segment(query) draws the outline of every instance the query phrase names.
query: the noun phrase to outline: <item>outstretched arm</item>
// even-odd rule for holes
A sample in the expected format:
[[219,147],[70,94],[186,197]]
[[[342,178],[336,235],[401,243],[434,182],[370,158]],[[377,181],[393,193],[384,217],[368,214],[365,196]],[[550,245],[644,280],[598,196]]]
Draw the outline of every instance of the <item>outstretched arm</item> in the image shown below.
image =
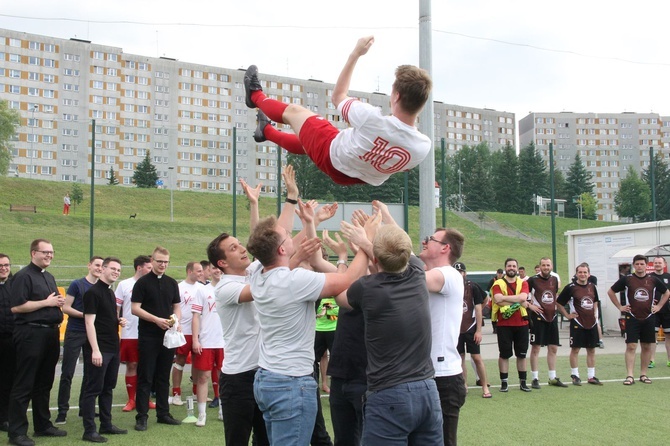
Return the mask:
[[254,188],[252,188],[246,183],[244,179],[240,179],[240,183],[249,201],[250,207],[250,232],[252,232],[259,220],[259,197],[262,184],[260,183]]
[[337,107],[347,96],[354,68],[359,58],[367,53],[369,49],[374,42],[374,36],[367,36],[359,39],[354,49],[348,58],[340,74],[333,90],[332,98],[333,104]]
[[[299,192],[295,178],[295,174],[293,166],[287,164],[282,173],[287,192],[286,199],[289,200],[297,200]],[[293,230],[293,220],[295,213],[296,205],[287,201],[284,206],[278,220],[279,225],[285,228],[291,234]]]

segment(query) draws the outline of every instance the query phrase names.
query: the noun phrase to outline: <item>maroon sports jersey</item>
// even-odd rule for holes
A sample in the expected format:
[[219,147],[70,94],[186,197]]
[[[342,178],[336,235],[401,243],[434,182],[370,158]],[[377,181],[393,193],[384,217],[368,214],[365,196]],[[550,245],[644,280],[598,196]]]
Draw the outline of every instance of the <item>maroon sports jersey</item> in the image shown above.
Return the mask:
[[466,280],[464,288],[463,309],[463,314],[461,324],[460,333],[466,333],[476,325],[476,319],[475,306],[483,303],[484,292],[478,285]]
[[642,277],[638,277],[635,273],[621,278],[610,288],[615,292],[625,291],[626,304],[631,306],[629,314],[639,320],[644,320],[652,315],[652,308],[654,304],[654,296],[657,291],[662,295],[667,289],[665,285],[656,277],[648,274]]
[[551,275],[545,278],[540,274],[539,274],[528,279],[533,304],[541,307],[544,314],[539,314],[546,322],[550,322],[554,320],[556,316],[556,298],[558,291],[558,280],[555,276]]
[[570,313],[574,312],[578,314],[577,318],[573,319],[579,326],[585,329],[593,328],[597,322],[596,315],[597,303],[599,300],[597,289],[593,283],[588,283],[585,285],[581,285],[575,282],[572,282],[562,290],[557,299],[557,303],[563,306],[570,303]]

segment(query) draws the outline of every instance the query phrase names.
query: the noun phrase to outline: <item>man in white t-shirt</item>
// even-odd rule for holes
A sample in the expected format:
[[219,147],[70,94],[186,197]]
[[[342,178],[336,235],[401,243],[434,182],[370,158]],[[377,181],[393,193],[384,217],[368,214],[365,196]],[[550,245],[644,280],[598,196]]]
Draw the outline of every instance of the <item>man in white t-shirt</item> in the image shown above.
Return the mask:
[[[183,371],[188,356],[192,349],[192,334],[191,327],[192,315],[191,306],[197,294],[198,290],[202,287],[203,273],[202,265],[198,262],[188,262],[186,268],[187,278],[179,283],[181,319],[178,321],[186,340],[186,344],[176,349],[175,360],[172,371],[172,395],[171,404],[178,406],[183,405],[181,387]],[[193,392],[195,395],[196,391],[194,384]]]
[[[255,142],[272,141],[293,154],[308,155],[319,169],[328,175],[336,184],[345,185],[366,183],[377,186],[385,182],[392,174],[409,170],[420,164],[430,151],[432,141],[415,127],[416,120],[429,97],[432,87],[430,76],[425,70],[409,65],[401,65],[396,70],[390,100],[391,116],[383,116],[377,107],[347,96],[354,68],[359,58],[367,53],[374,41],[373,35],[359,39],[343,68],[334,87],[331,100],[350,127],[341,131],[324,118],[305,107],[269,98],[263,93],[256,65],[250,65],[244,79],[247,107],[259,108],[257,129],[254,134]],[[280,132],[271,125],[271,121],[289,124],[295,134]]]
[[[137,387],[137,367],[139,358],[138,341],[138,317],[132,314],[131,309],[131,300],[133,287],[138,279],[152,270],[151,257],[144,255],[140,255],[134,259],[134,263],[135,275],[118,283],[115,293],[117,308],[126,320],[126,325],[122,327],[120,345],[120,361],[126,365],[125,380],[126,388],[128,395],[128,401],[123,408],[123,412],[129,412],[135,410],[135,399]],[[155,409],[155,403],[149,400],[149,409]]]
[[[273,217],[268,217],[257,224],[250,236],[247,248],[260,263],[251,272],[250,289],[258,315],[261,331],[259,366],[254,383],[254,396],[263,414],[270,443],[274,444],[302,446],[309,443],[314,427],[317,409],[317,384],[313,377],[314,351],[313,347],[315,324],[315,303],[319,298],[336,295],[343,291],[367,270],[368,256],[360,249],[346,273],[319,273],[299,268],[289,270],[289,260],[295,251],[290,232]],[[306,238],[313,238],[315,234],[313,223],[306,228]],[[277,387],[288,390],[277,392]]]
[[191,304],[192,320],[192,357],[193,379],[196,386],[196,390],[198,409],[198,418],[195,424],[199,427],[205,426],[206,418],[207,398],[209,383],[212,378],[212,369],[218,370],[222,367],[224,342],[221,324],[217,312],[214,289],[210,283],[199,288]]
[[464,283],[461,275],[452,265],[461,257],[465,237],[455,229],[437,228],[433,235],[425,238],[419,258],[426,264],[426,281],[430,296],[432,331],[432,347],[431,356],[435,370],[435,377],[442,409],[444,445],[457,445],[457,430],[460,409],[465,402],[466,388],[462,370],[462,362],[457,347],[463,310]]

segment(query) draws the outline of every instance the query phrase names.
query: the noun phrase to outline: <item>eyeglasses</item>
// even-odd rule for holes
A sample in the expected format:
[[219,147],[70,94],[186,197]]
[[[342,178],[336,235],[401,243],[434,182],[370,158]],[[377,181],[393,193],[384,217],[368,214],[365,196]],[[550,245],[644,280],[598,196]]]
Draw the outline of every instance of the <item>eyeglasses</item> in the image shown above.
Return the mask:
[[169,260],[154,260],[156,259],[152,260],[158,264],[165,265],[169,264]]
[[432,236],[426,236],[424,239],[423,243],[427,244],[431,241],[433,241],[445,246],[449,244],[447,243],[437,239]]
[[11,264],[0,264],[0,268],[10,268],[11,266]]
[[47,256],[51,255],[52,257],[55,253],[55,251],[45,251],[35,250],[33,251],[41,253],[46,256]]

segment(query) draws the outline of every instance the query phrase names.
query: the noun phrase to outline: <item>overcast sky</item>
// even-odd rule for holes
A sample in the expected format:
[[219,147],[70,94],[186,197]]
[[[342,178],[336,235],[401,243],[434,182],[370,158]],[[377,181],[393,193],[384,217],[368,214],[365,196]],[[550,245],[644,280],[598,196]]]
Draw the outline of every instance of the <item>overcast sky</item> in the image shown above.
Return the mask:
[[[625,3],[597,0],[567,0],[548,2],[533,0],[439,0],[432,3],[432,25],[434,100],[460,105],[514,112],[518,121],[531,112],[654,112],[670,116],[669,92],[670,64],[667,55],[667,20],[670,4],[662,0],[640,0]],[[62,38],[75,37],[122,48],[124,52],[150,56],[166,56],[183,61],[236,69],[257,63],[261,72],[304,79],[313,78],[333,83],[358,37],[373,34],[377,42],[359,62],[350,88],[358,90],[390,93],[394,67],[404,63],[419,65],[419,0],[342,0],[323,2],[300,0],[283,2],[264,0],[229,1],[119,0],[104,2],[76,0],[4,1],[0,13],[0,27]]]

